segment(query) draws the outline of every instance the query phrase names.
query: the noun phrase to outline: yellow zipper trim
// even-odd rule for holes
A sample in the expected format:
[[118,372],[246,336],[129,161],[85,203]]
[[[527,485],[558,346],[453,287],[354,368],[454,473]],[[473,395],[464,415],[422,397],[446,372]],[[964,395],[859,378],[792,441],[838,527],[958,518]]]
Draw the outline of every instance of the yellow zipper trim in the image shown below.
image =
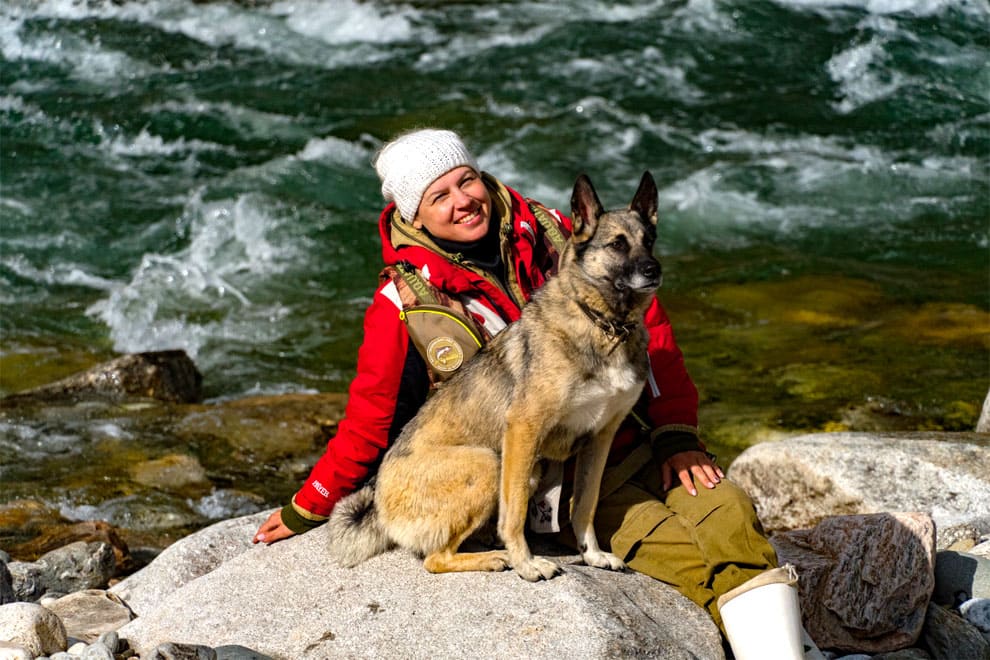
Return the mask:
[[415,308],[408,310],[401,310],[398,317],[405,322],[407,314],[414,313],[429,313],[438,314],[446,317],[460,325],[476,343],[479,348],[482,348],[482,343],[477,337],[474,331],[470,328],[460,319],[450,313],[438,310],[430,309]]

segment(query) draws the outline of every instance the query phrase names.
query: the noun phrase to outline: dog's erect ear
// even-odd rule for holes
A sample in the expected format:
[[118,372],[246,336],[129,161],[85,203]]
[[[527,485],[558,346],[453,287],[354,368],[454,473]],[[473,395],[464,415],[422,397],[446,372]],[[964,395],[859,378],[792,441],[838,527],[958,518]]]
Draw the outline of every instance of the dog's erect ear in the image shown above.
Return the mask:
[[648,220],[651,224],[656,225],[658,220],[657,216],[658,204],[658,194],[655,182],[650,171],[645,171],[642,176],[638,189],[630,205],[630,209],[639,213],[643,218]]
[[585,242],[594,234],[599,216],[603,214],[604,210],[591,182],[587,175],[582,173],[578,177],[573,190],[571,201],[573,232],[573,237],[576,242]]

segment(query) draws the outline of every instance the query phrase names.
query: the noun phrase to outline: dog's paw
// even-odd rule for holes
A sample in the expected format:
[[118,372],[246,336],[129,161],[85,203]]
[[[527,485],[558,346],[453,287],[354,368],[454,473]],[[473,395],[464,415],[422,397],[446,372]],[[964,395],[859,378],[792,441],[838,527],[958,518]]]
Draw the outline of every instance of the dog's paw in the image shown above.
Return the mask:
[[587,565],[608,570],[619,571],[625,570],[626,567],[623,561],[617,556],[611,553],[598,550],[595,552],[587,552],[582,555],[583,560]]
[[531,582],[536,582],[542,579],[548,580],[563,571],[557,564],[552,561],[542,557],[532,557],[513,566],[516,572],[523,578]]

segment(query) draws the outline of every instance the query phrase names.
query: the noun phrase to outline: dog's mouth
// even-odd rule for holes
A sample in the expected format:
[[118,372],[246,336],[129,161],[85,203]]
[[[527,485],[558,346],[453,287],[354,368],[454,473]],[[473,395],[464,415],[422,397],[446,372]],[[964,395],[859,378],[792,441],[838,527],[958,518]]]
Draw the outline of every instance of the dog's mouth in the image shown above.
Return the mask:
[[638,268],[627,274],[627,276],[617,279],[614,284],[616,289],[620,291],[631,291],[637,294],[651,293],[661,286],[663,278],[662,269],[658,266],[642,269]]
[[637,294],[652,293],[662,285],[662,275],[655,278],[648,278],[637,277],[626,280],[619,280],[615,282],[615,288],[619,291],[630,291]]

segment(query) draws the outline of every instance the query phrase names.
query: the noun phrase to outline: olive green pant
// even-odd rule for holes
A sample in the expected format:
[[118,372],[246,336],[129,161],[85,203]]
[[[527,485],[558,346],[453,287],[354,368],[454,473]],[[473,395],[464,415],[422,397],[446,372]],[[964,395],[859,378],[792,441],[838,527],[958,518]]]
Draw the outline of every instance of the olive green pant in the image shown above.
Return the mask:
[[[666,583],[709,612],[720,629],[724,630],[716,604],[718,597],[763,572],[777,566],[776,553],[766,538],[750,498],[741,488],[724,479],[713,490],[696,483],[698,495],[692,497],[681,484],[665,493],[662,488],[659,468],[652,460],[633,477],[599,502],[595,520],[596,532],[601,545],[623,559],[630,568]],[[569,527],[560,533],[560,540],[574,547],[573,533]]]

